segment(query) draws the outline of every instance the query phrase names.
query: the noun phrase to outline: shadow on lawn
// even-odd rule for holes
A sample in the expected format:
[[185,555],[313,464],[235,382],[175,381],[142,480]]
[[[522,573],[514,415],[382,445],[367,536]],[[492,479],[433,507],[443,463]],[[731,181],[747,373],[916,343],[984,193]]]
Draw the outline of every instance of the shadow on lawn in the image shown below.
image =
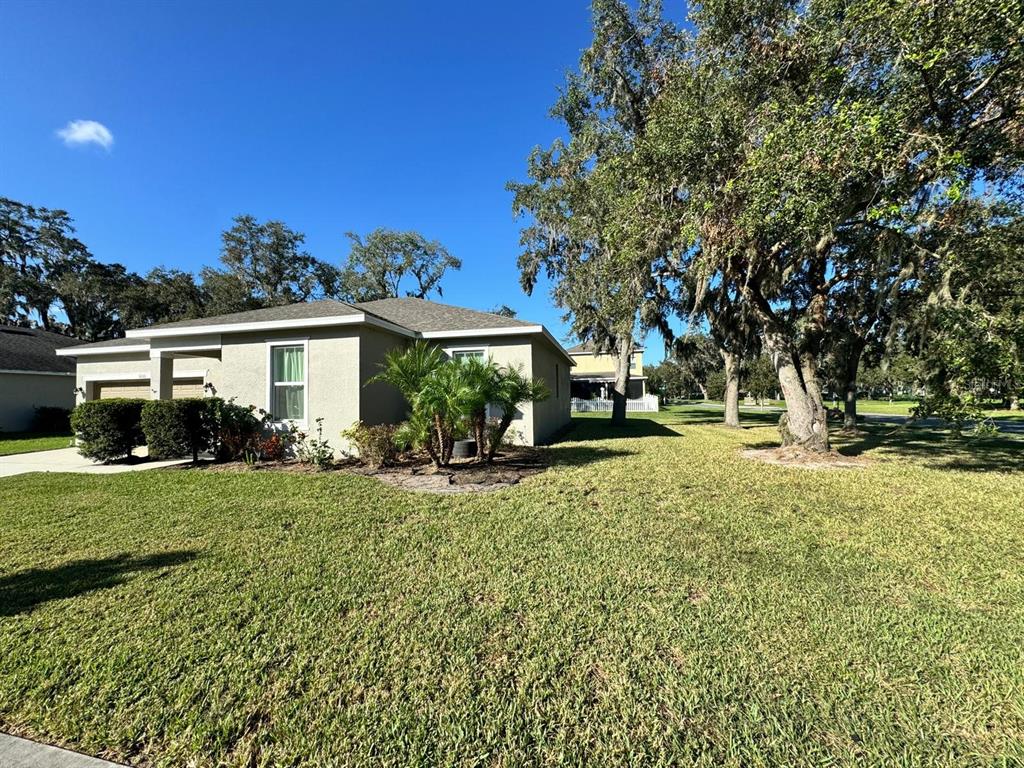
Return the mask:
[[[682,425],[719,425],[724,423],[724,410],[720,408],[686,405],[682,406],[671,406],[670,409],[659,413],[660,418],[670,417],[674,423]],[[781,415],[779,410],[769,410],[761,411],[749,409],[742,409],[739,416],[741,428],[769,426],[777,426]]]
[[[1024,471],[1024,440],[1009,438],[951,438],[948,431],[922,427],[895,428],[888,425],[863,425],[858,433],[852,434],[833,429],[830,433],[831,446],[840,454],[853,457],[869,453],[873,456],[909,459],[927,468],[944,470],[1017,472]],[[770,449],[779,447],[778,441],[760,441],[746,444],[747,449]]]
[[1012,438],[952,438],[946,430],[922,427],[894,428],[890,426],[869,426],[856,435],[833,433],[832,438],[835,449],[843,455],[858,456],[868,451],[884,456],[887,454],[916,461],[929,468],[946,470],[1024,472],[1024,441]]
[[[670,424],[663,421],[640,417],[628,419],[625,425],[612,425],[609,418],[581,417],[573,417],[570,428],[561,436],[559,442],[598,441],[626,438],[659,437],[681,437],[681,433],[669,428]],[[673,423],[681,423],[673,419]]]
[[101,589],[106,589],[124,583],[127,577],[136,572],[166,568],[181,565],[197,558],[197,553],[193,551],[176,551],[139,557],[125,554],[107,558],[75,560],[53,568],[34,568],[0,577],[0,616],[11,616],[28,611],[45,602],[73,597]]
[[[635,455],[635,451],[584,446],[554,444],[547,448],[549,466],[582,466],[609,459]],[[565,440],[577,440],[571,432],[566,435]]]

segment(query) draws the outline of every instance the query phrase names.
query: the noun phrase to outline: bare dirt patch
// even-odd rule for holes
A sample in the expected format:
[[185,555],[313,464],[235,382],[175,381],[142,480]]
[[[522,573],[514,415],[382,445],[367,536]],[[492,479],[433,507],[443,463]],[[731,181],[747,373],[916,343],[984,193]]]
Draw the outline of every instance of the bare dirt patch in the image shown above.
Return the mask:
[[865,458],[845,456],[835,451],[831,451],[824,454],[812,452],[796,447],[791,446],[765,449],[749,449],[742,451],[743,457],[764,462],[770,464],[816,470],[825,469],[841,469],[862,468],[868,466],[873,462]]
[[522,448],[495,457],[493,464],[479,464],[471,460],[452,462],[450,466],[436,470],[428,459],[415,456],[403,457],[396,465],[380,468],[367,467],[352,459],[341,460],[324,469],[291,460],[283,462],[262,462],[250,464],[240,461],[218,463],[204,462],[197,465],[183,465],[183,469],[210,471],[277,472],[318,474],[326,472],[343,472],[371,477],[404,490],[434,493],[490,492],[513,486],[525,478],[546,470],[548,466],[547,455],[541,450]]

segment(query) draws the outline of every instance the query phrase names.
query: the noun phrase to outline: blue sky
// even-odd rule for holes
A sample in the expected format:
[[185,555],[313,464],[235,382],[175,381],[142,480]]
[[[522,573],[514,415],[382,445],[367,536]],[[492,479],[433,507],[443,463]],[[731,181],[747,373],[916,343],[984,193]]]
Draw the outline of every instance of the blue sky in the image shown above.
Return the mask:
[[[378,226],[417,230],[444,243],[465,265],[444,280],[444,301],[484,309],[506,302],[525,318],[545,323],[562,339],[566,330],[545,289],[528,298],[519,287],[516,265],[518,232],[505,182],[523,177],[530,148],[551,143],[561,127],[547,116],[566,71],[574,67],[590,36],[587,0],[528,0],[511,4],[479,2],[216,3],[110,2],[5,2],[0,5],[0,25],[5,31],[0,63],[0,194],[36,205],[68,209],[81,237],[99,260],[120,262],[139,273],[159,264],[192,271],[217,261],[220,235],[237,213],[279,219],[305,234],[309,252],[339,265],[348,249],[344,231],[364,233]],[[106,149],[95,142],[69,146],[56,133],[72,120],[94,120],[109,128],[114,142]],[[662,356],[652,337],[647,358]]]

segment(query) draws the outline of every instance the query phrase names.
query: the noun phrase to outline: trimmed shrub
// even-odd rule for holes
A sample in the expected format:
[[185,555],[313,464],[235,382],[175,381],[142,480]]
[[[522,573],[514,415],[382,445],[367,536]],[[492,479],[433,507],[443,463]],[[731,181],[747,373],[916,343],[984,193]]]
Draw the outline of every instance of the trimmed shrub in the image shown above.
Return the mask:
[[343,437],[351,442],[357,449],[360,461],[373,468],[378,468],[392,464],[399,454],[396,439],[397,426],[387,424],[367,426],[359,422],[341,433]]
[[127,458],[135,447],[145,443],[140,423],[143,405],[148,401],[140,399],[119,398],[106,400],[97,400],[80,403],[71,414],[71,426],[80,441],[79,453],[88,458],[105,462]]
[[149,450],[150,457],[157,459],[177,458],[191,456],[194,462],[198,460],[198,454],[211,448],[214,440],[213,406],[208,398],[186,398],[174,400],[146,400],[141,412],[141,425]]
[[241,406],[230,400],[225,401],[219,398],[209,398],[214,432],[214,452],[219,460],[228,461],[253,456],[258,457],[261,450],[261,440],[264,429],[264,422],[255,416],[256,406]]
[[34,409],[34,414],[31,425],[31,430],[35,432],[58,434],[66,434],[71,431],[70,420],[71,410],[55,406],[39,406]]

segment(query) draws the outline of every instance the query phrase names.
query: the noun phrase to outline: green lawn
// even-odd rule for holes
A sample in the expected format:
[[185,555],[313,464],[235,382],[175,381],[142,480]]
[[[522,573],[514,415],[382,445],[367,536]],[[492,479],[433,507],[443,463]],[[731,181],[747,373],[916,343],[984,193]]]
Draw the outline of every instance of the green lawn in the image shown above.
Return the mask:
[[65,434],[59,435],[27,432],[21,433],[6,433],[0,432],[0,456],[24,453],[68,447],[72,439],[71,435]]
[[551,449],[556,467],[513,488],[487,495],[432,496],[403,493],[361,476],[164,470],[108,476],[26,475],[0,481],[0,729],[73,745],[85,751],[160,766],[663,765],[952,766],[1021,764],[1024,732],[1024,442],[950,443],[932,431],[875,429],[840,448],[876,460],[864,469],[815,471],[764,465],[740,456],[741,448],[774,443],[773,427],[730,430],[709,424],[720,412],[695,410],[636,419],[614,431],[597,418],[579,419],[568,441]]
[[[875,400],[862,399],[858,401],[858,414],[894,415],[909,416],[911,410],[917,405],[917,401],[901,401]],[[984,414],[991,418],[1006,420],[1019,420],[1024,421],[1024,411],[1014,411],[1003,409],[987,409]],[[765,405],[775,408],[785,408],[785,401],[765,401]],[[830,407],[843,408],[843,402],[829,400],[825,403]],[[758,410],[760,406],[746,406],[741,402],[741,410]],[[708,401],[721,406],[720,401]],[[701,401],[690,401],[699,405]]]

